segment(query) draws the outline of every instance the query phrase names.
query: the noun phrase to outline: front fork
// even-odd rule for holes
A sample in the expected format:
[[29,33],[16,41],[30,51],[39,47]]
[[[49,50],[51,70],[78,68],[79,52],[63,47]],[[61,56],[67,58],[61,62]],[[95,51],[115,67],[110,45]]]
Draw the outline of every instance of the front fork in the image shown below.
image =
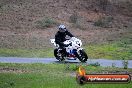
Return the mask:
[[80,50],[83,50],[83,48],[78,48],[77,50],[77,54],[80,55]]

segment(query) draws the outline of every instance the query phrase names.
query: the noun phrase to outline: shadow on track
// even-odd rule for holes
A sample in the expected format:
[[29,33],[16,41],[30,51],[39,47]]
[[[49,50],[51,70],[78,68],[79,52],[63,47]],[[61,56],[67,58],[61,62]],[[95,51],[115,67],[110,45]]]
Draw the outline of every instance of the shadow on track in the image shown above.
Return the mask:
[[66,61],[56,61],[53,63],[64,64],[86,64],[81,62],[77,61],[79,62],[75,61],[70,61],[72,60],[68,61],[70,60]]

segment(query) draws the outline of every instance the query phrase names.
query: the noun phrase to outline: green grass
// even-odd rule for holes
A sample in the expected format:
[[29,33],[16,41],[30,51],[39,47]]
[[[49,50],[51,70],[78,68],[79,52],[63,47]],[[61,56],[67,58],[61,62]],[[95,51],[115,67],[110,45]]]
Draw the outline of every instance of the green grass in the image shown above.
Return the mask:
[[98,44],[95,45],[95,44],[88,45],[84,47],[85,49],[85,50],[90,58],[98,58],[113,59],[117,59],[126,60],[131,59],[132,61],[132,41],[130,40],[124,40],[122,41],[114,42],[112,43]]
[[98,58],[113,59],[124,59],[122,60],[126,59],[124,60],[132,59],[132,54],[130,53],[132,53],[130,48],[124,48],[116,46],[116,44],[106,44],[108,45],[102,44],[104,45],[89,45],[89,46],[85,48],[90,58]]
[[[112,59],[128,60],[132,60],[132,40],[130,39],[123,39],[125,40],[110,43],[98,44],[92,44],[86,45],[84,46],[85,50],[89,57],[90,58],[99,59],[97,58]],[[6,57],[54,57],[53,52],[54,48],[38,49],[12,49],[0,48],[0,56],[3,57],[1,56]]]
[[41,57],[39,58],[44,57],[53,57],[53,49],[52,48],[44,49],[14,49],[0,48],[0,56],[3,57]]
[[[72,76],[71,73],[75,73],[77,68],[76,69],[76,65],[74,64],[69,65],[69,68],[70,69],[66,69],[66,68],[68,65],[66,64],[32,64],[13,64],[7,63],[9,64],[4,63],[0,63],[0,68],[10,68],[6,71],[4,72],[0,72],[0,88],[118,88],[116,87],[123,88],[130,88],[132,84],[132,82],[129,84],[89,84],[81,85],[77,84],[75,77],[76,76]],[[114,70],[111,68],[104,68],[100,67],[88,66],[85,65],[84,67],[86,68],[88,72],[93,71],[100,71],[105,69],[109,70],[107,69]],[[27,72],[20,72],[17,70],[24,70]],[[12,68],[17,69],[16,71],[14,70],[8,70],[11,69]],[[116,68],[115,68],[116,70],[118,69]],[[120,69],[119,69],[117,70],[122,70]],[[131,68],[130,70],[132,71]]]
[[[132,48],[131,48],[132,46],[130,45],[126,45],[119,43],[120,44],[116,43],[112,43],[110,44],[104,44],[92,45],[88,45],[84,47],[87,54],[88,54],[89,58],[92,58],[97,59],[95,58],[99,59],[97,58],[113,59],[118,59],[125,60],[132,59]],[[46,49],[42,50],[44,49],[12,49],[0,48],[0,56],[3,57],[1,56],[8,57],[41,57],[39,58],[44,57],[54,57],[53,53],[53,49],[52,48]]]

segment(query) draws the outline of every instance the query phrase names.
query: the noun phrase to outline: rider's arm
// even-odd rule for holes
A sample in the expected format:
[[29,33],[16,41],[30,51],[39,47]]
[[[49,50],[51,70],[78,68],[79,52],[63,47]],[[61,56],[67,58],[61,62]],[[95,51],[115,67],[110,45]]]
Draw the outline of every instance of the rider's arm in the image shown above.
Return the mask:
[[66,34],[71,37],[75,37],[68,31],[66,31]]

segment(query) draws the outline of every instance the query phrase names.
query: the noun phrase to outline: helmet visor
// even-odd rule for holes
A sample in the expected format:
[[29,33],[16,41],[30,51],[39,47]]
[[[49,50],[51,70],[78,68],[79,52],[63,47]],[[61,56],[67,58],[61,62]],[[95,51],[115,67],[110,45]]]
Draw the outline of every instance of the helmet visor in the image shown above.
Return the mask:
[[60,33],[61,32],[65,32],[66,30],[66,28],[59,28]]

